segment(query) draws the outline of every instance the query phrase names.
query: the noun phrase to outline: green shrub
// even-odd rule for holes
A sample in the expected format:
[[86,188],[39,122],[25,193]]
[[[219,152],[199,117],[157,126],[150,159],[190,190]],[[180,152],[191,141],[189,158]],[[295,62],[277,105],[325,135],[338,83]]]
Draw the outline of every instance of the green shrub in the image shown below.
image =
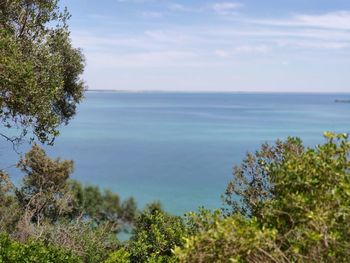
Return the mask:
[[115,234],[110,231],[110,227],[106,225],[99,225],[95,227],[88,222],[79,222],[75,223],[62,223],[54,225],[49,224],[39,226],[41,227],[36,228],[37,238],[55,246],[61,247],[73,253],[83,259],[84,262],[89,263],[101,262],[106,259],[111,252],[118,248],[119,244]]
[[193,263],[200,262],[213,262],[217,263],[232,262],[283,262],[284,256],[276,244],[277,231],[273,229],[269,229],[261,228],[256,219],[247,220],[241,216],[237,215],[226,218],[219,217],[217,214],[214,214],[210,223],[207,222],[208,214],[202,224],[206,226],[196,234],[187,238],[184,247],[179,247],[175,248],[174,252],[179,262],[189,262]]
[[97,186],[85,186],[76,181],[70,180],[68,183],[68,188],[72,198],[72,208],[71,212],[66,214],[68,218],[72,219],[83,216],[86,219],[88,219],[98,225],[101,224],[110,224],[112,232],[116,233],[122,230],[126,226],[128,226],[134,222],[137,212],[137,206],[135,201],[132,197],[122,202],[117,194],[113,193],[109,190],[101,191]]
[[231,197],[229,204],[232,210],[224,215],[215,214],[211,216],[206,213],[195,216],[190,225],[192,235],[187,238],[184,247],[175,248],[175,254],[181,262],[300,262],[350,262],[350,143],[346,134],[336,135],[329,133],[325,133],[326,143],[315,148],[304,148],[299,140],[290,140],[272,147],[264,145],[262,150],[254,155],[249,155],[228,188],[234,196],[238,196],[237,202]]
[[130,254],[130,253],[123,248],[120,249],[110,254],[106,260],[105,259],[104,263],[130,263],[130,258],[129,260]]
[[128,245],[128,250],[129,248],[131,262],[153,262],[151,263],[159,262],[171,262],[172,254],[172,249],[176,246],[181,246],[183,243],[183,237],[186,232],[185,226],[181,218],[170,215],[162,211],[158,204],[148,207],[139,217],[136,222],[133,235]]
[[278,230],[280,243],[291,260],[314,262],[348,262],[350,254],[350,143],[346,134],[335,135],[331,133],[325,133],[327,142],[314,148],[308,148],[300,155],[291,155],[281,164],[270,164],[271,173],[270,179],[273,186],[274,197],[263,205],[261,223],[268,227],[272,226]]
[[18,242],[10,239],[7,235],[0,234],[0,263],[64,263],[78,263],[83,261],[76,256],[71,253],[64,250],[60,248],[54,247],[50,245],[46,246],[45,244],[39,242],[29,241],[28,243],[24,244]]

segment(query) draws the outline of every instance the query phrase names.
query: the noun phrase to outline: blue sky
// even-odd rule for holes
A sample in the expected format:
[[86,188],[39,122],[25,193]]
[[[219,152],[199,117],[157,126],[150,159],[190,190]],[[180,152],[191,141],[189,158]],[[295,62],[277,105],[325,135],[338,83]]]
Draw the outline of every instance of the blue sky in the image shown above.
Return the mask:
[[350,0],[251,0],[231,1],[135,0],[107,0],[103,1],[85,0],[63,0],[60,5],[67,6],[72,15],[70,26],[74,46],[82,48],[87,60],[87,66],[84,77],[90,89],[112,89],[121,90],[206,91],[321,92],[350,92]]

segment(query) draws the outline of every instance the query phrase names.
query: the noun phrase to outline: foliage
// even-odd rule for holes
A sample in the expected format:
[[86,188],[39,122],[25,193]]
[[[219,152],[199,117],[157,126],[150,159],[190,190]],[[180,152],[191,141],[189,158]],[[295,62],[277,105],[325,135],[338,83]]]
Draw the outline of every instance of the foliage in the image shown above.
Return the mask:
[[101,262],[107,258],[110,253],[118,248],[119,243],[109,226],[105,224],[103,225],[95,226],[88,222],[81,221],[71,222],[63,221],[55,224],[42,224],[35,228],[35,233],[32,234],[32,238],[36,239],[55,246],[63,248],[73,253],[81,258],[84,262],[89,263]]
[[[242,177],[237,181],[231,182],[231,189],[239,189],[239,182],[244,182],[245,175],[248,183],[252,176],[263,178],[272,186],[268,188],[261,188],[257,195],[251,195],[249,189],[253,184],[242,184],[246,187],[242,192],[234,191],[240,198],[229,215],[221,215],[215,214],[211,216],[206,213],[195,216],[192,225],[198,231],[188,238],[184,247],[175,249],[177,258],[182,262],[249,262],[347,262],[350,255],[350,166],[350,143],[346,134],[337,135],[326,133],[327,142],[314,148],[303,149],[300,140],[294,140],[292,147],[285,147],[278,158],[273,154],[264,162],[254,159],[254,166],[244,166]],[[267,147],[263,146],[262,151],[257,153],[255,157],[265,154]],[[241,200],[244,209],[236,209]],[[269,194],[267,199],[264,190],[268,189]]]
[[[18,253],[31,258],[33,263],[42,258],[50,262],[51,258],[71,257],[88,262],[146,262],[150,263],[175,262],[346,262],[350,255],[350,143],[346,134],[338,135],[326,133],[327,142],[314,148],[304,148],[299,139],[289,138],[285,142],[277,141],[275,146],[264,144],[261,150],[249,156],[236,171],[236,178],[230,183],[226,192],[227,210],[211,212],[203,208],[197,213],[190,213],[185,219],[167,214],[162,209],[159,203],[150,204],[136,219],[137,212],[135,202],[131,199],[121,202],[119,196],[107,190],[102,192],[96,187],[81,185],[77,182],[68,180],[74,166],[71,161],[51,160],[41,148],[36,145],[19,161],[18,166],[24,174],[22,187],[16,188],[5,173],[0,173],[0,231],[9,233],[17,242],[4,236],[1,251],[4,262],[15,262]],[[123,223],[132,224],[136,217],[131,239],[123,245],[117,241],[115,234]]]
[[73,162],[50,158],[38,145],[34,145],[30,151],[18,162],[18,166],[24,174],[21,186],[17,187],[13,185],[6,173],[0,173],[0,230],[9,234],[18,241],[25,242],[32,240],[36,240],[64,248],[78,256],[86,262],[102,262],[110,253],[118,248],[119,244],[115,234],[125,224],[132,224],[137,211],[136,203],[131,198],[121,203],[118,196],[107,190],[103,193],[96,187],[84,187],[80,183],[68,180],[73,169]]
[[47,156],[45,151],[35,144],[29,152],[21,159],[17,165],[25,175],[23,178],[23,186],[19,189],[16,190],[16,196],[19,203],[24,211],[25,217],[26,215],[29,222],[34,222],[38,224],[44,219],[49,220],[53,223],[57,221],[60,215],[69,209],[69,197],[67,194],[66,184],[69,177],[73,170],[73,161],[62,161],[58,158],[54,160]]
[[274,226],[279,232],[281,246],[292,260],[315,262],[347,262],[350,255],[350,164],[349,156],[350,152],[350,143],[346,134],[335,135],[331,133],[326,133],[327,142],[323,145],[319,145],[314,149],[309,148],[299,156],[293,154],[281,165],[271,164],[271,180],[274,185],[275,198],[267,202],[262,212],[264,226]]
[[228,215],[231,214],[239,213],[245,216],[259,216],[260,211],[260,207],[265,201],[274,197],[274,185],[270,178],[271,174],[270,166],[281,164],[292,155],[298,156],[303,152],[304,148],[300,139],[290,137],[284,142],[278,139],[273,147],[266,143],[261,146],[261,150],[256,152],[255,154],[248,153],[240,166],[234,166],[233,181],[229,182],[224,195],[223,198],[227,206],[225,210]]
[[75,181],[69,181],[69,191],[72,195],[73,205],[73,212],[69,215],[73,218],[78,217],[88,218],[97,224],[102,224],[106,223],[110,224],[112,232],[118,232],[126,224],[132,224],[136,218],[137,212],[137,205],[133,198],[126,199],[125,201],[121,202],[120,197],[116,194],[107,189],[102,193],[99,188],[94,186],[84,186]]
[[195,235],[185,239],[186,243],[183,248],[177,247],[174,251],[179,262],[215,262],[219,263],[228,262],[285,262],[283,253],[279,249],[275,242],[278,233],[272,229],[261,228],[256,219],[247,220],[240,215],[235,215],[224,219],[217,214],[213,214],[209,224],[207,215],[203,223],[205,227]]
[[223,219],[223,215],[220,210],[216,210],[213,212],[210,210],[206,209],[203,207],[201,207],[198,212],[191,212],[185,215],[185,221],[187,233],[190,235],[195,235],[195,234],[209,230],[215,223],[213,222],[221,221],[219,220]]
[[17,223],[20,217],[20,208],[18,203],[13,193],[14,187],[6,173],[0,171],[0,233],[4,231],[14,232],[16,223]]
[[106,260],[105,259],[104,263],[130,263],[130,258],[129,260],[130,254],[125,248],[122,248],[110,254]]
[[130,262],[172,262],[172,249],[176,246],[181,246],[183,243],[183,237],[186,232],[185,225],[180,217],[172,216],[162,211],[159,204],[154,204],[146,208],[136,221],[132,237],[128,245],[128,250],[130,254]]
[[43,243],[31,241],[25,244],[20,243],[16,241],[12,240],[6,235],[0,233],[0,263],[27,263],[25,262],[38,263],[76,263],[83,262],[80,258],[75,256],[71,253],[59,248],[49,245],[44,245]]
[[60,11],[57,0],[33,0],[29,1],[21,0],[1,0],[0,5],[0,120],[5,127],[15,127],[21,130],[21,134],[13,137],[0,134],[12,142],[18,141],[30,131],[42,142],[52,143],[54,139],[58,134],[58,126],[69,121],[75,113],[76,104],[80,102],[83,96],[84,84],[80,77],[84,68],[83,58],[80,50],[73,48],[71,42],[67,25],[69,15],[66,10]]
[[[272,146],[265,144],[254,154],[248,154],[240,166],[235,167],[233,180],[229,183],[223,198],[226,205],[225,209],[213,213],[203,208],[197,213],[191,213],[185,219],[167,214],[158,203],[151,204],[139,216],[134,199],[120,200],[119,196],[107,190],[103,192],[97,187],[85,186],[69,179],[73,169],[73,162],[49,158],[37,144],[16,165],[24,175],[22,185],[15,187],[6,173],[0,170],[0,262],[96,262],[115,263],[208,262],[349,262],[350,253],[350,143],[346,134],[325,133],[326,143],[315,148],[305,148],[299,138],[289,138],[285,141],[278,141]],[[31,139],[51,144],[59,133],[58,127],[69,122],[76,112],[76,106],[83,97],[84,83],[80,78],[84,68],[84,60],[80,51],[72,46],[67,23],[69,16],[66,10],[60,10],[57,0],[0,0],[0,122],[4,126],[21,132],[13,137],[0,133],[3,138],[15,143],[31,132]],[[124,224],[135,223],[131,239],[122,246],[115,235]]]

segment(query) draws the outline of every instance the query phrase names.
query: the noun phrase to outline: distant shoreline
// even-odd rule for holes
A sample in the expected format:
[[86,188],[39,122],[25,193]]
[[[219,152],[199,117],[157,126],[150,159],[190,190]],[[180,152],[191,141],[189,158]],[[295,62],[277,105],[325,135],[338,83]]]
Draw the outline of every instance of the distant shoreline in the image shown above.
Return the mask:
[[336,98],[335,103],[350,103],[350,100],[347,100],[337,99]]
[[[281,92],[275,91],[277,92],[271,91],[192,91],[194,90],[188,91],[175,91],[153,90],[124,90],[102,89],[88,89],[87,92],[104,93],[145,93],[143,94],[151,93],[178,94],[184,93],[185,94],[240,94],[302,94],[309,95],[316,94],[314,95],[323,94],[325,95],[330,94],[339,94],[350,95],[350,92],[295,92]],[[342,103],[350,103],[350,100],[344,99],[345,100],[340,99],[336,99],[335,102]]]

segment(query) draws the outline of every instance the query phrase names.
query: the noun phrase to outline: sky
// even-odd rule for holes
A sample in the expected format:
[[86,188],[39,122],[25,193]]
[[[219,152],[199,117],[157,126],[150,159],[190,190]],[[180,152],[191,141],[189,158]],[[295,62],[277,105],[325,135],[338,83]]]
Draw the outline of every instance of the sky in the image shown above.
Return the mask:
[[89,89],[106,89],[136,91],[160,91],[263,92],[350,92],[350,0],[261,0],[219,1],[150,0],[64,0],[59,4],[67,7],[72,16],[70,23],[71,36],[74,46],[82,49],[86,59],[86,69],[83,77],[86,81]]

